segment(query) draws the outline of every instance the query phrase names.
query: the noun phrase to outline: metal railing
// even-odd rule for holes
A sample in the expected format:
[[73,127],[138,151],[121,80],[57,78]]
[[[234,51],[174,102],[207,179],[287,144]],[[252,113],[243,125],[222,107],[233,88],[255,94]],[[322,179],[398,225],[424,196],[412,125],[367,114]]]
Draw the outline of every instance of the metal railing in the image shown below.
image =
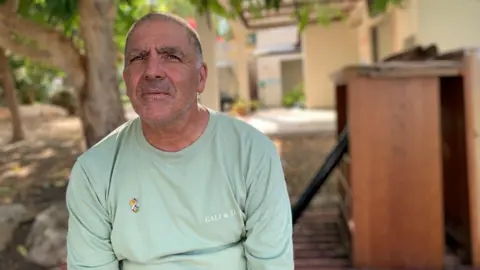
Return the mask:
[[340,133],[337,145],[333,148],[326,158],[325,163],[321,167],[309,185],[303,193],[294,204],[292,207],[292,214],[293,224],[295,225],[313,199],[314,197],[327,180],[330,175],[335,168],[339,163],[345,153],[347,152],[349,139],[348,138],[348,127],[347,125],[341,133]]

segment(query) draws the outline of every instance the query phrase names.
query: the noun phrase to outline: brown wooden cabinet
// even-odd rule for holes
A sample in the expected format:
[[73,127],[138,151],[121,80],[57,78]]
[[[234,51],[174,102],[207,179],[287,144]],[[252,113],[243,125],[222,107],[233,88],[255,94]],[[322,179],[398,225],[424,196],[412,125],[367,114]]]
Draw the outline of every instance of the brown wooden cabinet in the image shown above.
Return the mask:
[[449,231],[464,246],[472,265],[480,266],[480,240],[478,216],[480,209],[480,134],[480,54],[478,50],[467,50],[459,61],[393,62],[370,66],[348,66],[334,76],[336,86],[338,131],[341,132],[348,122],[350,137],[349,152],[340,165],[340,193],[343,199],[342,212],[350,224],[352,256],[354,267],[388,268],[421,268],[438,269],[442,268],[446,251],[445,232]]

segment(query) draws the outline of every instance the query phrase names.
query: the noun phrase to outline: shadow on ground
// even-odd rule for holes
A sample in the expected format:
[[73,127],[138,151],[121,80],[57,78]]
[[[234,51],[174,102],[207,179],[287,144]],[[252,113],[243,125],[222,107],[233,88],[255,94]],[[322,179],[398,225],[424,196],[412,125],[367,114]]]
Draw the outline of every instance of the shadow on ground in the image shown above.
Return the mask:
[[[27,135],[27,140],[12,144],[8,143],[11,129],[8,122],[0,121],[0,204],[19,203],[25,205],[30,211],[37,213],[45,209],[54,202],[65,200],[65,190],[71,168],[76,158],[82,152],[82,133],[78,119],[65,117],[55,119],[41,120],[24,123]],[[14,238],[5,251],[0,253],[0,269],[17,270],[39,270],[44,268],[31,264],[24,259],[17,248],[23,244],[32,224],[33,219],[24,223],[15,231]]]

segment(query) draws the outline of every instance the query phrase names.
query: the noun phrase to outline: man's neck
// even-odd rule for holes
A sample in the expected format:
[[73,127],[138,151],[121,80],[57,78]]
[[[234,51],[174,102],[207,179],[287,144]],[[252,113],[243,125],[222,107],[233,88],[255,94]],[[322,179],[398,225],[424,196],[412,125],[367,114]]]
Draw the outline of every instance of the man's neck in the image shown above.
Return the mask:
[[209,113],[207,109],[202,106],[194,105],[188,111],[183,114],[178,116],[173,122],[166,125],[152,125],[142,121],[142,125],[143,133],[148,142],[156,148],[163,151],[170,152],[177,152],[187,147],[196,141],[203,133],[209,121]]

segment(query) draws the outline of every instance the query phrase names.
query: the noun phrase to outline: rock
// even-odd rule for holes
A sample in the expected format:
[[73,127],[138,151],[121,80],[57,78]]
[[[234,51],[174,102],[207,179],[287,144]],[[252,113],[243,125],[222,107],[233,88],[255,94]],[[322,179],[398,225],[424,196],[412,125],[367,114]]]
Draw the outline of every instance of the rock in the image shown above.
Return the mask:
[[64,201],[52,204],[49,208],[38,214],[30,232],[26,240],[26,245],[28,252],[28,259],[37,264],[46,267],[52,267],[57,266],[64,262],[67,254],[66,247],[66,239],[68,224],[68,212]]
[[29,212],[26,207],[20,204],[10,204],[8,205],[0,205],[0,251],[3,251],[10,242],[12,240],[15,229],[23,222],[27,221],[29,219],[33,217]]

